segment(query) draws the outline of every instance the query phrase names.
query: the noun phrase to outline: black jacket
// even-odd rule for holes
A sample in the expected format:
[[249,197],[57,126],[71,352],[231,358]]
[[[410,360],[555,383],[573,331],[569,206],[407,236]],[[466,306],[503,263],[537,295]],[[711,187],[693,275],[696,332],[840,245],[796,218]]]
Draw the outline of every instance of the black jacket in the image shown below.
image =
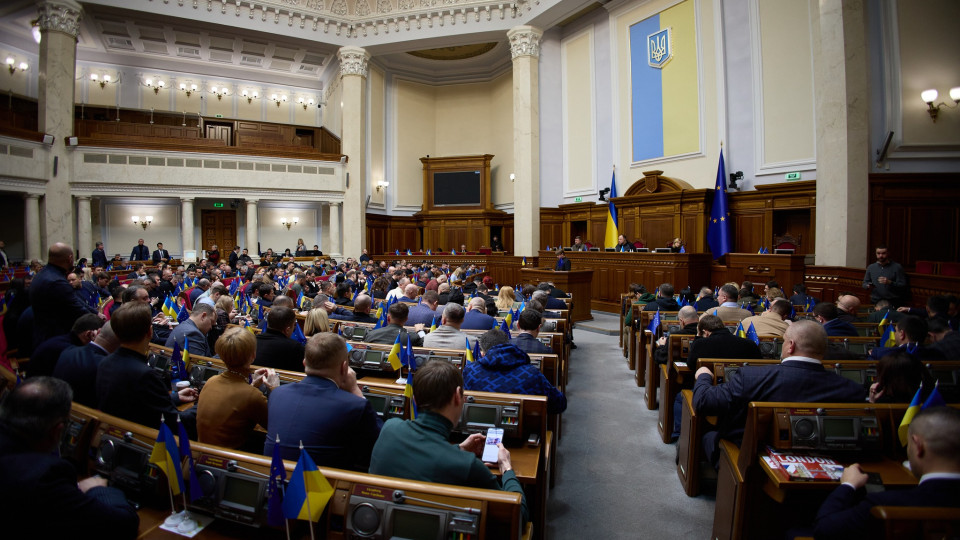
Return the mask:
[[753,359],[758,359],[762,358],[758,345],[747,339],[738,337],[730,333],[728,329],[722,328],[711,333],[709,337],[695,339],[691,344],[687,362],[691,368],[696,369],[699,358]]
[[276,330],[268,328],[266,331],[257,336],[257,352],[254,364],[259,367],[266,367],[291,371],[304,371],[303,361],[305,354],[305,349],[304,345]]
[[[179,398],[175,397],[159,372],[147,365],[147,356],[127,348],[121,347],[101,361],[98,367],[96,385],[98,408],[104,412],[155,429],[159,427],[161,414],[174,432],[178,429],[176,425],[176,418],[179,412],[176,407],[179,403]],[[185,426],[195,434],[195,422],[187,423],[188,415],[182,415]]]

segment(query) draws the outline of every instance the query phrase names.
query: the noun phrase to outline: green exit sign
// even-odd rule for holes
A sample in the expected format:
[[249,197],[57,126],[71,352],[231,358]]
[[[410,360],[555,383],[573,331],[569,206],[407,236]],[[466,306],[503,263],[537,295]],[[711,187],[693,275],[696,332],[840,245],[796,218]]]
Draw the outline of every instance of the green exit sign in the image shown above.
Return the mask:
[[581,196],[577,196],[576,198],[575,196],[575,202],[580,203],[578,202],[582,202],[582,198]]
[[218,118],[223,118],[223,115],[221,114],[216,114],[215,117]]
[[216,208],[222,208],[224,207],[224,203],[220,202],[217,202],[212,205]]
[[801,173],[799,172],[790,172],[785,175],[785,180],[789,181],[793,181],[800,180],[801,178]]

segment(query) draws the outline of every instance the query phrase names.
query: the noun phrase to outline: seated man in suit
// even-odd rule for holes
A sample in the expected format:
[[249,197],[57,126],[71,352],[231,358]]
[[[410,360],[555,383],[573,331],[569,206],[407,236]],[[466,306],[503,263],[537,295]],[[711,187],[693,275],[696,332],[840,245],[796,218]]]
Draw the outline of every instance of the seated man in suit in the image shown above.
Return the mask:
[[97,408],[96,381],[97,370],[101,361],[108,355],[116,351],[120,344],[112,329],[111,324],[108,320],[101,328],[95,339],[86,345],[68,348],[62,352],[52,375],[70,384],[76,402],[89,407]]
[[587,245],[583,243],[581,236],[577,235],[574,239],[574,242],[571,247],[571,250],[579,252],[582,251],[588,251]]
[[[678,321],[682,327],[679,331],[674,332],[670,335],[696,335],[698,328],[698,318],[697,311],[691,306],[683,306],[678,313]],[[656,364],[663,365],[667,363],[668,357],[667,337],[663,336],[657,340],[656,347],[653,354]]]
[[926,320],[909,315],[902,318],[896,325],[894,334],[896,339],[897,345],[893,347],[878,347],[871,350],[866,358],[876,360],[894,352],[903,350],[921,362],[947,360],[942,351],[937,348],[928,347],[924,345],[928,335],[928,325]]
[[492,328],[495,323],[495,318],[487,314],[485,298],[475,297],[470,302],[464,317],[464,320],[461,326],[462,329],[479,330],[487,330]]
[[931,342],[930,349],[941,352],[946,359],[960,359],[960,332],[952,329],[944,319],[931,319],[928,324],[928,333]]
[[135,509],[128,502],[121,490],[107,486],[106,478],[92,477],[79,481],[72,465],[58,456],[59,445],[71,407],[72,393],[68,384],[52,377],[37,377],[28,380],[13,390],[0,405],[0,504],[7,519],[4,524],[4,537],[9,538],[64,538],[76,536],[79,531],[109,531],[109,537],[137,538],[139,519]]
[[517,322],[518,332],[510,341],[514,346],[527,353],[548,354],[553,354],[553,349],[537,340],[541,328],[543,319],[540,313],[532,309],[524,309],[520,314]]
[[943,507],[960,508],[960,410],[945,406],[928,408],[919,412],[909,424],[907,454],[912,474],[919,478],[919,484],[914,488],[867,493],[863,490],[869,478],[856,463],[845,468],[841,480],[842,484],[834,490],[820,508],[816,519],[815,534],[818,539],[877,538],[884,537],[883,524],[871,516],[871,508],[876,506]]
[[473,350],[475,339],[460,331],[465,315],[465,311],[462,305],[450,303],[444,307],[439,326],[424,337],[423,342],[424,347],[443,349],[459,349],[467,347],[468,342],[471,350]]
[[659,288],[659,294],[655,300],[647,303],[644,307],[643,311],[679,311],[680,307],[674,296],[675,290],[672,284],[668,283],[662,283]]
[[814,318],[821,323],[828,336],[839,336],[854,337],[859,335],[855,327],[848,321],[839,318],[839,311],[836,305],[828,302],[822,302],[815,305],[813,311]]
[[773,335],[782,336],[790,324],[787,320],[791,312],[791,304],[786,300],[782,298],[778,298],[771,302],[767,310],[758,315],[745,318],[741,321],[745,330],[749,329],[750,324],[753,324],[755,330],[758,335]]
[[694,302],[694,307],[699,311],[706,311],[710,309],[719,307],[719,304],[714,297],[714,291],[705,285],[700,290],[698,297]]
[[853,295],[841,295],[837,300],[836,304],[838,308],[838,317],[842,320],[851,323],[858,321],[858,310],[861,304],[861,302],[859,298]]
[[567,304],[558,297],[555,297],[550,294],[549,289],[550,285],[545,283],[538,287],[538,289],[531,295],[531,299],[539,300],[543,304],[545,309],[552,310],[560,310],[567,309]]
[[291,371],[303,371],[304,345],[291,337],[297,324],[296,312],[288,306],[274,306],[267,315],[267,329],[256,336],[256,357],[253,363],[258,366]]
[[887,300],[881,300],[874,305],[873,310],[867,317],[866,322],[870,322],[878,325],[885,317],[888,322],[895,323],[899,321],[906,313],[899,311]]
[[731,284],[725,284],[720,289],[716,300],[719,304],[719,306],[705,311],[701,318],[707,315],[716,315],[723,321],[742,320],[753,315],[750,311],[740,308],[737,302],[739,295],[739,291],[735,285]]
[[431,362],[416,371],[412,384],[414,396],[418,409],[418,417],[410,422],[396,417],[386,422],[373,450],[369,472],[374,474],[467,487],[508,491],[521,494],[522,498],[521,514],[524,524],[529,520],[529,509],[523,489],[512,468],[510,453],[502,444],[498,444],[499,452],[497,462],[502,477],[498,480],[481,460],[485,439],[484,434],[473,434],[457,446],[451,445],[448,440],[452,429],[460,420],[465,399],[463,393],[463,378],[459,369],[449,362]]
[[268,403],[268,431],[264,445],[264,455],[271,456],[279,438],[282,458],[290,460],[297,459],[301,443],[318,465],[367,472],[373,446],[380,432],[382,421],[359,389],[354,371],[349,367],[346,343],[342,337],[332,333],[323,332],[314,335],[308,340],[302,362],[306,376],[302,381],[282,386],[272,391]]
[[80,316],[74,323],[69,334],[54,337],[39,344],[34,350],[30,357],[30,361],[27,368],[29,377],[42,376],[52,376],[61,355],[65,350],[73,347],[84,346],[91,342],[97,335],[103,323],[99,316],[93,313]]
[[794,293],[789,299],[791,305],[801,306],[805,306],[811,301],[814,305],[818,302],[814,298],[806,294],[806,287],[802,284],[796,284],[793,288]]
[[193,308],[188,319],[178,325],[169,335],[164,345],[173,348],[176,343],[183,350],[187,350],[192,355],[212,357],[213,355],[206,337],[216,321],[215,309],[208,304],[198,302]]
[[419,288],[416,284],[412,283],[408,283],[404,288],[404,292],[398,299],[402,302],[410,304],[417,304],[418,300],[417,298],[419,294]]
[[691,343],[687,361],[691,367],[696,367],[700,358],[762,359],[759,348],[753,341],[733,335],[719,317],[707,314],[700,318],[698,324],[698,338]]
[[103,359],[98,366],[96,384],[98,408],[104,412],[156,429],[162,414],[172,430],[177,430],[176,418],[179,413],[192,438],[196,436],[195,423],[195,408],[189,413],[180,413],[176,406],[196,401],[197,391],[193,388],[186,388],[177,392],[171,392],[160,373],[146,364],[152,332],[150,305],[140,302],[133,302],[121,305],[111,318],[111,325],[121,346],[116,351]]
[[434,321],[435,318],[438,323],[441,320],[437,313],[439,295],[436,291],[428,290],[422,295],[420,303],[409,307],[409,312],[407,321],[407,325],[422,324],[429,327]]
[[325,302],[324,307],[328,310],[328,319],[340,320],[354,322],[371,323],[376,324],[377,318],[370,315],[370,311],[372,303],[371,297],[366,294],[360,293],[354,303],[354,307],[353,312],[337,306],[332,302]]
[[742,436],[747,414],[747,405],[752,401],[835,402],[863,403],[866,396],[864,386],[824,369],[822,363],[827,345],[827,336],[821,325],[811,321],[799,321],[790,325],[784,336],[782,361],[779,365],[743,366],[720,385],[713,385],[713,371],[705,366],[697,370],[693,394],[693,405],[698,414],[719,416],[717,430],[706,433],[702,439],[708,460],[716,466],[719,456],[719,439],[724,438],[738,443]]
[[548,413],[561,413],[566,409],[567,403],[565,396],[546,379],[539,369],[532,365],[527,354],[510,343],[505,333],[499,329],[490,329],[479,337],[482,356],[464,366],[463,374],[465,390],[531,395],[542,395],[548,398]]
[[565,257],[564,251],[562,249],[558,249],[556,253],[557,253],[557,261],[555,267],[555,271],[571,271],[571,261]]
[[[409,313],[409,307],[407,303],[397,302],[389,307],[387,311],[387,325],[377,329],[367,332],[364,338],[363,342],[386,344],[391,345],[395,343],[398,335],[400,336],[400,343],[406,345],[408,333],[403,327],[406,323]],[[422,345],[425,334],[423,330],[424,324],[414,325],[415,331],[413,334],[409,334],[410,341],[413,346],[418,346]]]

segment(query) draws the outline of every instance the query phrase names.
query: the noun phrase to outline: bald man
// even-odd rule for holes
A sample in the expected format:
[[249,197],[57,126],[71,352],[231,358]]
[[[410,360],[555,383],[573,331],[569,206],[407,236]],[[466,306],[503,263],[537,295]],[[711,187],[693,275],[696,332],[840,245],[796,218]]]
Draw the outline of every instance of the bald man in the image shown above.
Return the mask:
[[851,323],[858,321],[858,310],[861,304],[860,298],[852,295],[842,295],[837,299],[838,319]]
[[74,254],[71,247],[63,243],[55,243],[48,249],[48,263],[35,277],[30,288],[30,302],[34,312],[34,347],[52,337],[69,333],[75,321],[81,316],[87,313],[98,313],[88,304],[81,301],[68,281],[66,275],[74,267]]
[[820,324],[809,320],[792,323],[785,332],[781,365],[743,366],[720,385],[713,385],[713,371],[703,366],[696,373],[696,381],[693,391],[693,406],[699,415],[719,415],[717,431],[708,432],[703,438],[706,455],[715,466],[718,462],[720,437],[737,442],[742,438],[748,405],[752,401],[862,403],[867,396],[863,386],[825,369],[821,363],[827,348],[827,334]]
[[462,324],[460,329],[467,330],[487,330],[491,329],[496,321],[495,318],[486,313],[486,303],[484,299],[479,297],[474,297],[470,302]]

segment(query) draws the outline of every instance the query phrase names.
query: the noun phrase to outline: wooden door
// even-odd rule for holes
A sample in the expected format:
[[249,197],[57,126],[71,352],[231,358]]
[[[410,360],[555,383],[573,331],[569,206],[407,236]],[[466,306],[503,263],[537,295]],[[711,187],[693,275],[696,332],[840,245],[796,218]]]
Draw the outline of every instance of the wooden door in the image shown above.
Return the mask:
[[232,130],[231,126],[227,125],[212,123],[208,122],[205,126],[206,132],[205,134],[207,139],[218,139],[223,140],[225,145],[229,146],[232,145]]
[[215,243],[218,247],[222,258],[225,258],[237,243],[236,211],[232,210],[201,210],[201,250],[210,250]]

